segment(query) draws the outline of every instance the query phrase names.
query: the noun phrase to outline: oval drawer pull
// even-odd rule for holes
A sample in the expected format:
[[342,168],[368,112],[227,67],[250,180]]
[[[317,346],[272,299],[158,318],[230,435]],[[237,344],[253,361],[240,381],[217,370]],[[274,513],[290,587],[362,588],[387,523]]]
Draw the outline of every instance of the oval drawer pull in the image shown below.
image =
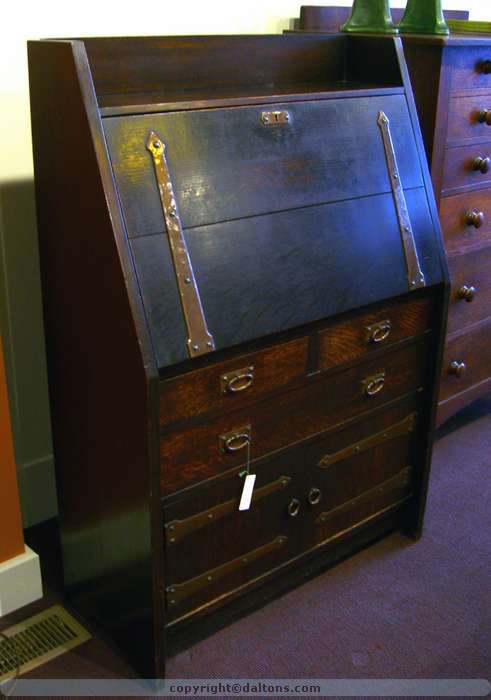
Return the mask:
[[367,378],[363,381],[363,391],[366,397],[374,397],[380,394],[384,388],[385,384],[385,371]]
[[300,502],[297,498],[293,498],[288,505],[287,510],[289,516],[291,517],[295,517],[299,514],[300,510]]
[[245,426],[243,427],[225,434],[220,435],[219,440],[222,452],[230,454],[234,454],[246,448],[251,442],[251,426]]
[[373,343],[377,344],[382,342],[386,340],[390,335],[392,330],[391,321],[387,319],[367,327],[367,339],[369,343]]
[[221,375],[220,380],[221,390],[223,394],[232,394],[232,395],[240,393],[248,389],[253,384],[254,378],[254,366],[243,368],[232,372]]
[[479,69],[481,73],[486,74],[486,75],[491,74],[491,60],[483,60],[479,65]]
[[470,211],[466,213],[466,223],[470,226],[474,226],[477,230],[483,226],[485,219],[484,213],[479,211]]
[[449,370],[449,374],[453,375],[459,378],[463,377],[463,376],[467,370],[467,367],[465,363],[461,361],[454,361],[450,363]]
[[478,171],[484,174],[488,174],[491,164],[491,158],[479,156],[474,159],[472,167],[474,171]]
[[469,303],[474,300],[477,293],[477,289],[473,286],[463,285],[458,291],[458,298],[464,300]]
[[314,506],[318,504],[321,500],[322,494],[320,489],[316,487],[312,487],[309,491],[307,496],[307,500],[309,504],[309,505]]
[[483,123],[489,126],[491,126],[491,109],[481,109],[478,115],[478,122]]

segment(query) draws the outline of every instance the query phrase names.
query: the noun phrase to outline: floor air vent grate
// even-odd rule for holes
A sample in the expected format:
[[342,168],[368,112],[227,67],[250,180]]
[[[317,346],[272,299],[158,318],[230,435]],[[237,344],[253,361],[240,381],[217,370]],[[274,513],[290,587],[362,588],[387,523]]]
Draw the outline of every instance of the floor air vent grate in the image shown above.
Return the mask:
[[10,679],[35,668],[81,644],[91,637],[90,633],[85,629],[61,606],[56,605],[18,624],[0,632],[0,682]]

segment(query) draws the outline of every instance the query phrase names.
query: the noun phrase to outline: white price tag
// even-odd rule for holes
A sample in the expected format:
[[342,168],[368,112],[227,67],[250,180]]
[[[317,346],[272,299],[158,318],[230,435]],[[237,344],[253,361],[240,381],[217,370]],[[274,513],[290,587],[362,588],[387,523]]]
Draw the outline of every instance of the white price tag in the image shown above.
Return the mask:
[[253,490],[256,478],[256,474],[248,474],[245,478],[241,497],[239,507],[239,511],[249,510],[252,498]]

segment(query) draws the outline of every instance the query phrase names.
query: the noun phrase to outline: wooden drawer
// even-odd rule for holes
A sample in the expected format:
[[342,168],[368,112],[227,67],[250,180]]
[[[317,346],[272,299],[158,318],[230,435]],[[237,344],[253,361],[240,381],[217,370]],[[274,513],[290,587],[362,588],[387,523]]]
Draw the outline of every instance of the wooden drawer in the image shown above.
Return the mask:
[[256,481],[251,508],[245,512],[238,509],[243,480],[237,473],[208,485],[195,488],[164,507],[165,536],[166,602],[170,620],[175,619],[221,597],[223,602],[236,589],[274,572],[277,567],[343,532],[408,497],[411,491],[413,454],[418,428],[417,400],[414,396],[368,419],[317,440],[306,453],[300,448],[294,448],[255,464]]
[[452,288],[449,311],[448,334],[482,320],[491,315],[491,247],[479,250],[458,256],[450,257],[448,261],[451,276]]
[[307,371],[308,337],[304,337],[268,349],[246,355],[165,381],[161,383],[160,418],[161,426],[202,413],[218,410],[230,412],[239,408],[250,401],[259,399],[275,391],[292,385],[304,379]]
[[484,173],[473,168],[477,158],[482,159],[491,158],[491,143],[486,144],[474,145],[451,148],[446,149],[442,185],[442,191],[453,190],[457,190],[458,188],[491,186],[491,161],[488,172]]
[[208,422],[162,436],[161,441],[161,493],[165,495],[212,477],[244,463],[247,453],[247,440],[243,435],[250,435],[250,456],[254,459],[312,436],[363,412],[377,407],[385,402],[417,389],[425,384],[428,355],[428,342],[420,342],[399,350],[393,351],[364,364],[319,380],[313,380],[309,386],[286,393],[274,399],[266,400]]
[[[478,325],[472,329],[449,340],[444,356],[439,400],[444,401],[454,395],[462,392],[477,384],[486,380],[491,374],[491,319]],[[458,374],[455,373],[461,366]]]
[[480,88],[491,88],[491,42],[489,46],[481,46],[473,48],[452,48],[453,62],[453,68],[451,76],[451,87],[452,91],[459,91],[463,89]]
[[454,97],[449,100],[448,130],[447,137],[447,143],[457,142],[474,139],[481,142],[487,141],[491,141],[491,91],[489,95]]
[[450,197],[442,198],[440,205],[440,216],[447,254],[463,253],[491,242],[491,189],[468,192]]
[[309,340],[307,336],[260,351],[245,355],[161,382],[160,393],[160,425],[171,429],[171,424],[205,413],[234,411],[280,390],[291,388],[307,382],[307,371],[324,370],[347,363],[403,340],[420,335],[431,328],[433,301],[431,297],[423,296],[386,304],[373,311],[330,324],[328,328],[319,332],[318,364],[307,367],[308,361],[315,364],[315,358],[309,355]]
[[379,310],[361,315],[356,318],[334,324],[319,334],[319,369],[325,370],[342,363],[352,361],[366,354],[396,342],[422,334],[431,327],[432,299],[428,297],[423,297],[385,305]]

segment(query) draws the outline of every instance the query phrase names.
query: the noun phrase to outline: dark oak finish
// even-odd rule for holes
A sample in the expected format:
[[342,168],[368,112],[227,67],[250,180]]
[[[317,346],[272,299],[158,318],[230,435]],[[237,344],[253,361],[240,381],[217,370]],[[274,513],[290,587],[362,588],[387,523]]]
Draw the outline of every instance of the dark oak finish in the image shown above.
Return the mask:
[[[75,606],[113,634],[143,675],[158,676],[164,664],[163,612],[157,586],[162,577],[162,553],[154,538],[162,529],[155,469],[158,458],[158,377],[113,181],[84,47],[78,42],[32,42],[28,45],[37,209],[53,432],[64,555],[65,582]],[[77,167],[68,166],[76,152]],[[53,99],[56,94],[64,107]]]
[[[475,324],[491,316],[487,292],[487,281],[491,251],[490,227],[491,159],[491,77],[490,71],[491,41],[489,34],[452,33],[448,37],[425,35],[402,35],[402,40],[420,119],[427,157],[431,165],[431,174],[441,218],[446,247],[454,277],[459,280],[454,285],[448,329],[448,347],[452,347],[452,339],[466,330],[472,332]],[[438,418],[440,424],[468,403],[489,391],[490,381],[477,381],[463,393],[458,382],[442,385],[442,396]],[[338,7],[305,7],[301,11],[298,29],[317,33],[337,31],[346,10]],[[479,277],[480,283],[474,301],[468,304],[457,297],[460,287],[473,285],[464,281],[471,277]],[[475,353],[472,361],[486,368],[491,349],[482,346],[481,354]],[[447,394],[453,386],[456,400]],[[458,261],[458,255],[466,255]]]
[[[107,38],[29,42],[34,155],[50,387],[59,490],[65,581],[71,604],[111,634],[146,678],[165,675],[165,656],[397,527],[417,539],[423,526],[448,291],[448,278],[429,175],[400,41],[382,37],[300,36]],[[184,314],[176,272],[166,230],[180,214],[183,225],[179,244],[186,247],[215,348],[197,358],[189,352]],[[405,201],[427,286],[410,293],[404,250],[378,118],[381,111],[388,115]],[[165,141],[167,165],[179,208],[159,194],[149,135]],[[258,474],[251,509],[238,512],[245,462]]]

